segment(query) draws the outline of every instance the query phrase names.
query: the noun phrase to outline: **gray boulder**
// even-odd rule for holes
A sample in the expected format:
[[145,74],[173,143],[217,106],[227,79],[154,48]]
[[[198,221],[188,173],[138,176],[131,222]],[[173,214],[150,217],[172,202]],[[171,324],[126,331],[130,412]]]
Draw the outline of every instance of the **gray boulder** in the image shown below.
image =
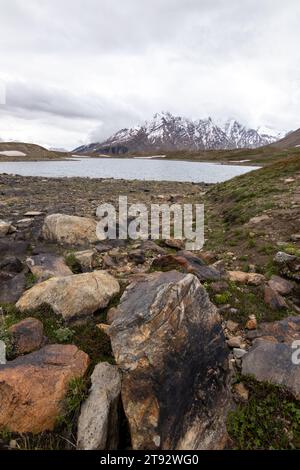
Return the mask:
[[78,423],[78,431],[77,448],[81,450],[117,450],[119,437],[118,432],[118,407],[120,399],[121,387],[121,374],[116,367],[107,363],[101,363],[96,366],[91,378],[92,385],[87,400],[83,403]]

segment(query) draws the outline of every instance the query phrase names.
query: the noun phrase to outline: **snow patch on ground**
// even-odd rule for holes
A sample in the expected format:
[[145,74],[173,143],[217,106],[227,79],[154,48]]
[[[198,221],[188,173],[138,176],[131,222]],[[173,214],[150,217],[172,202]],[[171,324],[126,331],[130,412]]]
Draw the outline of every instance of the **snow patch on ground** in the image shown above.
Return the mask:
[[4,151],[0,152],[0,156],[1,155],[9,157],[24,157],[28,155],[24,153],[16,150],[12,150],[10,151]]

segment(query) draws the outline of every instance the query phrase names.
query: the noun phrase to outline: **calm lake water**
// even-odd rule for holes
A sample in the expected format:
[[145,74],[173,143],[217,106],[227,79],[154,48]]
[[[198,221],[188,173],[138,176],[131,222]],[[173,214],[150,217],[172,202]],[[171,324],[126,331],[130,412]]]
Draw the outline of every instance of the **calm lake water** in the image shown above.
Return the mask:
[[51,161],[29,162],[0,162],[0,173],[16,174],[24,176],[59,177],[76,177],[109,178],[135,180],[177,181],[182,182],[196,182],[215,183],[225,181],[235,176],[243,174],[258,168],[256,167],[229,165],[222,165],[207,163],[200,163],[176,161],[137,159],[125,159],[101,158],[97,159],[85,158],[79,158],[73,161]]

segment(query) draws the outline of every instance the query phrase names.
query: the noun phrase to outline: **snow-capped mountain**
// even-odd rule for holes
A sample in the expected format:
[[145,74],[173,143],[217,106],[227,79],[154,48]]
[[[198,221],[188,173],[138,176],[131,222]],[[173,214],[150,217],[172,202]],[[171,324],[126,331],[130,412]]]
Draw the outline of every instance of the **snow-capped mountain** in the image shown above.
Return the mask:
[[255,148],[273,143],[280,138],[280,135],[269,135],[254,129],[250,129],[244,126],[236,120],[230,120],[226,122],[224,126],[217,125],[211,118],[201,119],[195,121],[178,116],[174,116],[168,112],[163,112],[154,115],[153,119],[131,129],[122,129],[102,143],[95,143],[75,149],[74,152],[79,153],[111,153],[115,154],[131,152],[142,152],[182,150],[209,150],[247,148]]

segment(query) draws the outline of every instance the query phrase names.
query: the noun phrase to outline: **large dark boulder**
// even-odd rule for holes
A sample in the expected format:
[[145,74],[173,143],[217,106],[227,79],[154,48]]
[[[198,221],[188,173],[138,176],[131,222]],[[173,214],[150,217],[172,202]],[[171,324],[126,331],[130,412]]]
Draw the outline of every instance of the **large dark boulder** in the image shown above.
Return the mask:
[[131,284],[124,293],[109,331],[116,361],[123,373],[122,394],[123,403],[130,427],[133,449],[219,449],[224,447],[227,438],[226,429],[226,415],[231,403],[227,383],[229,374],[228,363],[228,352],[216,307],[211,302],[206,291],[194,275],[173,271],[164,273],[152,273],[138,282]]

